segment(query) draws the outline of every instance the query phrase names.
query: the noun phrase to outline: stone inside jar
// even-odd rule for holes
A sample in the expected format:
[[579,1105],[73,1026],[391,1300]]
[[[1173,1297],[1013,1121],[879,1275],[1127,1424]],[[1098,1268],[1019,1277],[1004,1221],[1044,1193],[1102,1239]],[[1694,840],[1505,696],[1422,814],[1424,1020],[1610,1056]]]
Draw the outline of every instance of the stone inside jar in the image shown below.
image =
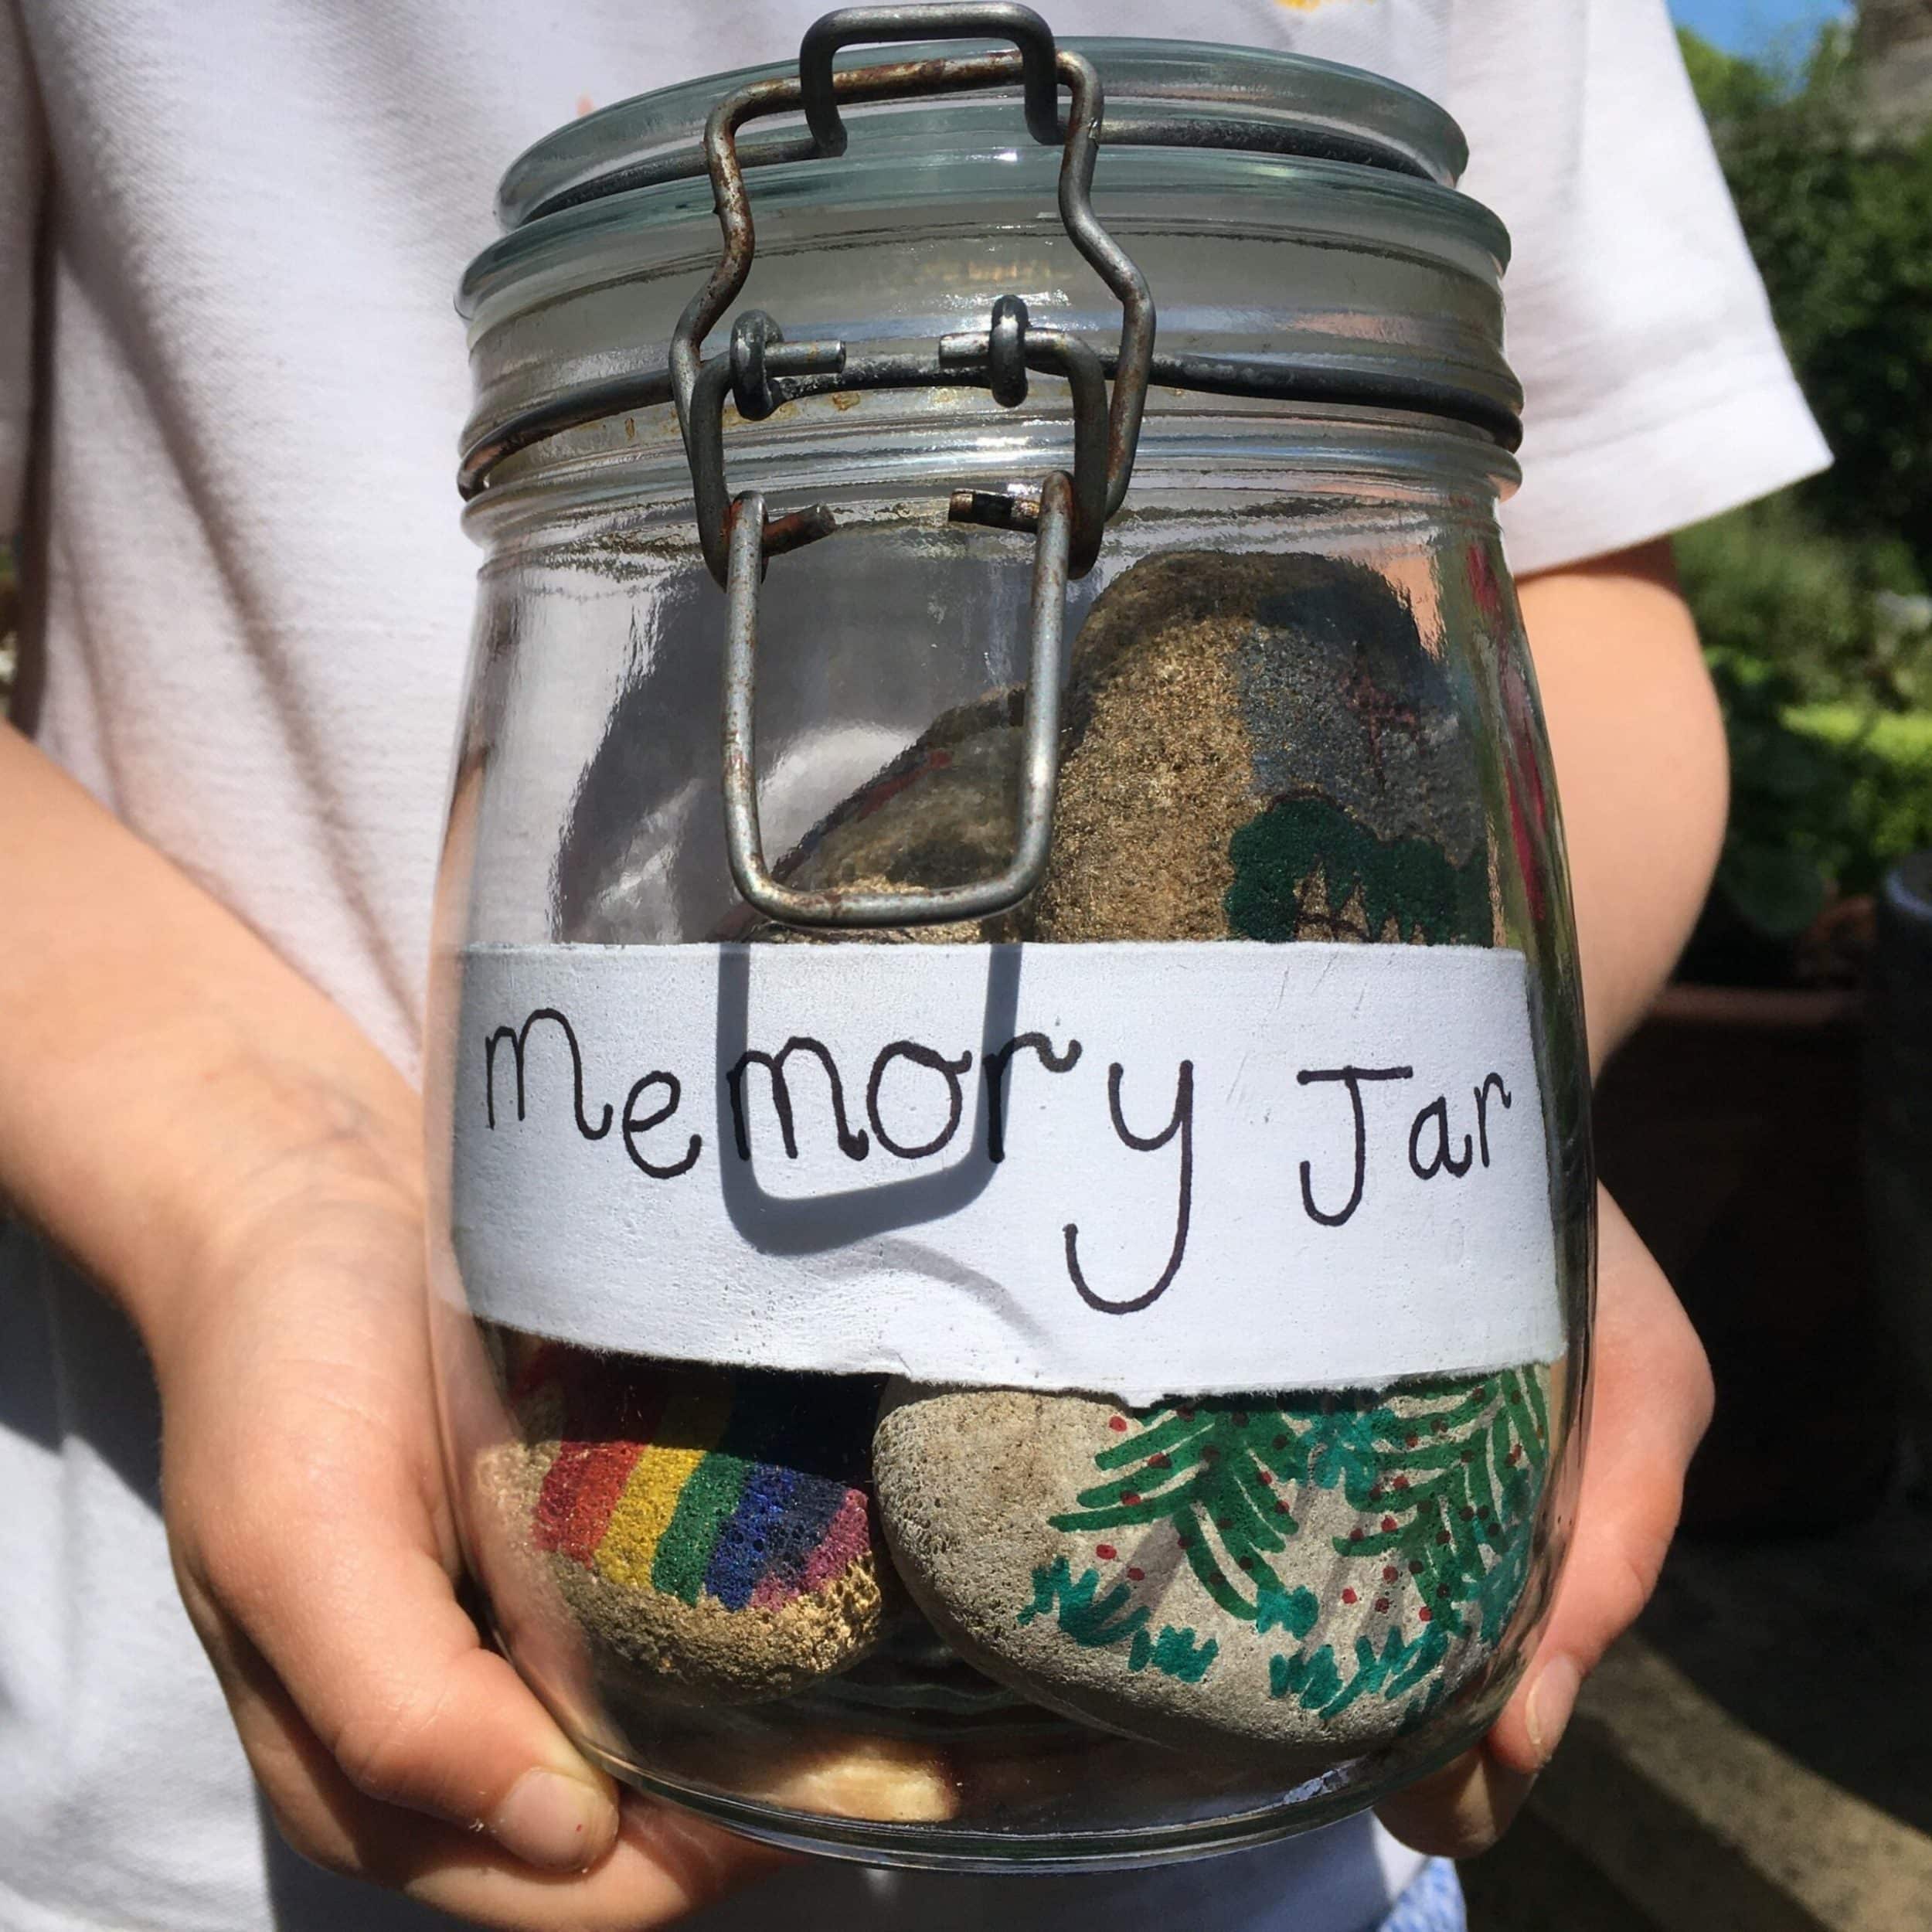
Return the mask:
[[[515,1406],[529,1456],[527,1531],[594,1651],[671,1701],[751,1702],[788,1696],[858,1665],[917,1607],[971,1665],[1039,1704],[1159,1744],[1260,1754],[1297,1777],[1392,1743],[1453,1693],[1483,1687],[1527,1583],[1562,1384],[1545,1364],[1358,1391],[1277,1390],[1128,1409],[1089,1395],[979,1390],[662,1366],[554,1350],[526,1365]],[[875,941],[1264,940],[1492,945],[1498,937],[1475,760],[1444,665],[1423,647],[1408,606],[1374,571],[1320,556],[1168,553],[1130,567],[1096,601],[1080,636],[1067,699],[1051,862],[1043,886],[1015,912],[978,923],[866,935]],[[998,869],[1012,848],[1019,692],[953,711],[809,834],[779,870],[804,887],[961,883]],[[917,1771],[889,1809],[859,1815],[944,1816],[944,1784]],[[745,914],[719,937],[815,943]]]

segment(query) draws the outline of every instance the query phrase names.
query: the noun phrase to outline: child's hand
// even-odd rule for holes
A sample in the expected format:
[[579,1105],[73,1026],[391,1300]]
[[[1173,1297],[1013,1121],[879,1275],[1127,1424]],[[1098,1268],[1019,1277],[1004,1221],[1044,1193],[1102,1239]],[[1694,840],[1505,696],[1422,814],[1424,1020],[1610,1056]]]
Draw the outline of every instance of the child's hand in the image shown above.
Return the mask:
[[163,1398],[165,1510],[182,1591],[228,1696],[244,1747],[287,1835],[310,1857],[489,1924],[538,1931],[664,1924],[751,1867],[750,1849],[660,1808],[625,1801],[580,1758],[508,1664],[485,1650],[453,1593],[457,1556],[436,1437],[424,1285],[420,1107],[395,1066],[322,993],[9,727],[0,723],[0,1189],[124,1308],[148,1345]]
[[1465,1857],[1487,1848],[1509,1826],[1560,1740],[1582,1679],[1637,1616],[1655,1585],[1679,1516],[1684,1472],[1710,1418],[1713,1389],[1702,1348],[1668,1282],[1614,1202],[1600,1191],[1600,1250],[1594,1388],[1574,1535],[1552,1613],[1522,1682],[1483,1744],[1379,1807],[1383,1821],[1403,1840],[1430,1853]]
[[245,1226],[219,1248],[207,1277],[151,1338],[164,1400],[164,1501],[176,1570],[191,1617],[216,1667],[247,1754],[285,1835],[309,1859],[495,1927],[644,1928],[672,1920],[723,1890],[760,1860],[753,1848],[662,1808],[617,1796],[609,1780],[583,1761],[506,1661],[484,1648],[453,1593],[458,1558],[437,1438],[423,1283],[423,1230],[413,1148],[385,1158],[352,1133],[287,1162]]

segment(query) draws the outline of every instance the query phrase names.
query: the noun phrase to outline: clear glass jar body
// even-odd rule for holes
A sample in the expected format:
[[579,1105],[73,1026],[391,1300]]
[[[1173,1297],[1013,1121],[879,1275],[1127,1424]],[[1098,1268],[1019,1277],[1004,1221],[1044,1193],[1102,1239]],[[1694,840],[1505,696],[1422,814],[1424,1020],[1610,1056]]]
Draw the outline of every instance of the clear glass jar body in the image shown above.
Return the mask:
[[[467,1553],[504,1648],[584,1748],[618,1776],[755,1834],[802,1848],[920,1866],[1061,1867],[1180,1857],[1304,1828],[1362,1805],[1472,1743],[1507,1695],[1554,1583],[1574,1487],[1587,1357],[1592,1257],[1587,1071],[1559,825],[1532,677],[1494,522],[1509,464],[1479,437],[1440,424],[1166,393],[1152,398],[1130,497],[1066,611],[1073,649],[1053,855],[1045,887],[1015,914],[935,935],[947,944],[1064,949],[1234,941],[1496,949],[1522,956],[1548,1173],[1548,1246],[1561,1346],[1485,1371],[1345,1388],[1297,1376],[1292,1337],[1257,1347],[1258,1386],[1127,1406],[1102,1389],[954,1390],[781,1369],[747,1343],[723,1366],[584,1345],[588,1328],[514,1321],[519,1274],[557,1297],[669,1303],[681,1257],[653,1235],[654,1191],[730,1163],[726,1112],[670,1121],[662,1072],[624,1090],[592,1047],[531,1003],[498,1024],[476,991],[505,956],[650,964],[708,943],[798,943],[745,906],[726,868],[719,736],[725,603],[696,552],[683,458],[665,409],[577,434],[519,458],[470,514],[487,555],[435,934],[430,1061],[433,1305],[447,1444]],[[1051,398],[1003,416],[975,395],[817,398],[726,437],[733,486],[832,506],[839,533],[769,567],[758,642],[757,760],[765,850],[796,881],[948,883],[992,869],[1010,843],[1032,549],[1029,539],[947,523],[944,492],[1037,476],[1066,460]],[[575,1284],[503,1194],[547,1183],[506,1168],[484,1230],[463,1172],[464,1134],[508,1137],[514,1114],[552,1109],[572,1151],[634,1184],[634,1271]],[[953,1536],[944,1496],[1050,1439],[1073,1458],[1022,1558],[1008,1552],[980,1488]],[[1225,323],[1248,254],[1223,238],[1191,281],[1171,253],[1201,248],[1196,219],[1141,209],[1142,266]],[[778,264],[787,335],[858,303],[805,248]],[[928,240],[917,318],[944,284],[987,300],[984,234]],[[854,1190],[904,1194],[893,1226],[918,1231],[908,1169],[871,1167]],[[499,366],[526,368],[546,322],[537,311],[494,326],[527,338]],[[1340,250],[1304,235],[1277,244],[1324,273]],[[876,1071],[868,1105],[878,1154],[913,1152],[886,1132]],[[1213,1485],[1231,1480],[1262,1515],[1235,1524]],[[641,293],[675,308],[689,267]],[[808,937],[849,948],[906,934]]]

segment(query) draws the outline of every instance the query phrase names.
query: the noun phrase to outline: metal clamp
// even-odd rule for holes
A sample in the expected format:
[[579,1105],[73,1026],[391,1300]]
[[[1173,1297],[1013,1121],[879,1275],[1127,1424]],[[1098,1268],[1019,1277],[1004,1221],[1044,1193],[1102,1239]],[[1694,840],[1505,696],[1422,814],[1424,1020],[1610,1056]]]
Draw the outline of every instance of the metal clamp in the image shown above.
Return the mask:
[[[733,393],[741,414],[757,420],[781,406],[780,381],[786,376],[835,372],[843,368],[844,346],[835,342],[786,343],[769,318],[757,311],[743,318],[733,335],[732,351],[701,365],[684,417],[699,543],[708,566],[719,583],[728,584],[730,544],[743,499],[730,498],[725,473],[723,440],[723,409],[726,392]],[[835,526],[829,509],[817,505],[762,524],[765,556],[777,555],[829,534]]]
[[[685,308],[672,338],[671,389],[694,480],[700,540],[714,580],[726,583],[730,496],[723,481],[721,412],[724,386],[730,384],[752,420],[770,413],[793,393],[782,379],[840,372],[845,352],[842,342],[784,345],[776,325],[760,316],[754,338],[735,338],[730,361],[702,362],[700,345],[743,289],[755,257],[756,234],[736,141],[749,121],[786,112],[807,111],[821,153],[835,158],[846,145],[838,104],[981,90],[1022,81],[1027,90],[1029,128],[1044,142],[1061,140],[1056,114],[1046,111],[1043,86],[1048,70],[1071,94],[1057,198],[1070,239],[1122,304],[1123,322],[1107,416],[1105,517],[1117,512],[1128,488],[1145,406],[1155,332],[1155,306],[1145,278],[1097,219],[1090,196],[1104,104],[1100,80],[1089,61],[1056,45],[1047,23],[1027,8],[997,0],[993,3],[857,8],[826,15],[807,32],[798,77],[750,83],[721,100],[708,119],[703,141],[726,248],[716,268]],[[1018,42],[1019,51],[892,63],[833,73],[829,63],[836,49],[856,42],[931,37],[1005,37]],[[816,507],[772,529],[774,551],[828,533],[835,526],[828,511]],[[971,358],[961,352],[931,372],[935,384],[971,378]],[[751,393],[733,376],[759,357],[766,376]],[[1097,544],[1083,559],[1077,549],[1074,575],[1090,568]],[[701,396],[700,379],[713,368],[713,383]],[[988,512],[988,519],[1004,528],[1011,519]]]
[[[941,338],[937,356],[944,380],[967,376],[985,383],[1003,406],[1017,406],[1027,396],[1029,370],[1058,374],[1066,379],[1072,393],[1076,458],[1070,481],[1073,508],[1068,575],[1074,580],[1083,577],[1095,562],[1110,515],[1109,426],[1105,376],[1097,354],[1079,338],[1058,330],[1032,327],[1023,301],[1009,296],[995,303],[992,326],[985,333],[961,332]],[[1031,530],[1037,526],[1041,498],[1008,492],[960,491],[950,499],[949,520]]]
[[[750,83],[721,100],[708,119],[703,141],[726,248],[716,269],[682,313],[670,346],[670,383],[692,474],[697,531],[707,566],[728,597],[724,757],[728,858],[740,893],[761,911],[793,923],[855,927],[893,926],[984,917],[1016,904],[1037,886],[1046,866],[1055,785],[1066,583],[1090,570],[1131,481],[1152,358],[1156,317],[1146,280],[1095,216],[1090,196],[1104,103],[1099,76],[1085,58],[1058,47],[1041,16],[1008,0],[991,3],[862,7],[828,14],[807,32],[797,77]],[[767,417],[808,382],[813,394],[843,386],[847,351],[840,341],[787,344],[776,321],[756,311],[740,318],[727,354],[702,360],[700,345],[743,289],[755,254],[755,233],[736,139],[747,122],[782,112],[803,111],[818,155],[835,158],[848,143],[839,105],[1023,84],[1029,129],[1043,144],[1064,143],[1057,199],[1069,238],[1121,303],[1123,318],[1111,399],[1100,355],[1063,331],[1032,327],[1023,302],[1009,297],[996,304],[987,331],[948,335],[902,379],[986,386],[1003,407],[1025,400],[1029,370],[1063,376],[1073,393],[1074,470],[1051,473],[1034,492],[959,491],[948,505],[951,519],[1036,534],[1018,849],[998,877],[963,888],[804,893],[779,885],[766,866],[759,833],[751,747],[758,593],[767,559],[832,533],[835,519],[824,505],[767,519],[761,492],[731,495],[725,471],[722,412],[727,389],[747,420]],[[833,55],[848,44],[931,38],[995,37],[1012,41],[1015,52],[906,61],[835,73]],[[1059,87],[1072,97],[1064,131],[1058,115]]]
[[832,62],[834,53],[847,46],[923,40],[930,37],[962,38],[970,35],[1010,40],[1021,55],[1026,123],[1035,139],[1046,146],[1059,144],[1066,134],[1058,117],[1056,39],[1047,22],[1034,10],[1009,0],[986,0],[970,7],[884,5],[846,8],[821,17],[808,29],[800,46],[799,77],[805,117],[821,156],[835,157],[845,153],[848,138],[838,107]]
[[1039,506],[1030,608],[1029,672],[1025,694],[1015,851],[1005,870],[994,878],[961,887],[801,890],[778,883],[764,860],[756,788],[753,727],[755,646],[764,556],[760,534],[764,522],[764,498],[755,491],[738,498],[729,553],[723,758],[727,854],[735,883],[747,902],[774,920],[808,926],[890,927],[983,918],[1015,905],[1036,887],[1047,866],[1058,772],[1061,692],[1067,666],[1064,624],[1070,546],[1075,518],[1073,484],[1064,471],[1054,471],[1044,479]]

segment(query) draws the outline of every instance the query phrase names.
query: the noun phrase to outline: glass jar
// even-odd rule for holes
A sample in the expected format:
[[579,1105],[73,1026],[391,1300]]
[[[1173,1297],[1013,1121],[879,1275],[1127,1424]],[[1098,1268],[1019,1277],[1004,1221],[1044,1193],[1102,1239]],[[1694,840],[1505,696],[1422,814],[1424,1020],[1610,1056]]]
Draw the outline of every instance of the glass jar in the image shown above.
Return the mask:
[[[873,1861],[957,1867],[1127,1865],[1254,1842],[1359,1808],[1472,1743],[1518,1675],[1561,1560],[1583,1413],[1593,1259],[1587,1072],[1560,826],[1533,678],[1495,528],[1519,399],[1501,354],[1502,230],[1453,187],[1463,143],[1431,104],[1368,74],[1250,49],[1117,39],[1055,48],[1018,9],[940,9],[941,28],[1018,36],[1018,52],[841,50],[838,20],[788,67],[673,88],[587,117],[519,160],[463,292],[478,401],[464,441],[468,525],[487,553],[437,911],[429,1056],[433,1305],[447,1446],[465,1549],[501,1645],[587,1753],[621,1778],[761,1838]],[[746,305],[720,263],[719,207],[757,222]]]

